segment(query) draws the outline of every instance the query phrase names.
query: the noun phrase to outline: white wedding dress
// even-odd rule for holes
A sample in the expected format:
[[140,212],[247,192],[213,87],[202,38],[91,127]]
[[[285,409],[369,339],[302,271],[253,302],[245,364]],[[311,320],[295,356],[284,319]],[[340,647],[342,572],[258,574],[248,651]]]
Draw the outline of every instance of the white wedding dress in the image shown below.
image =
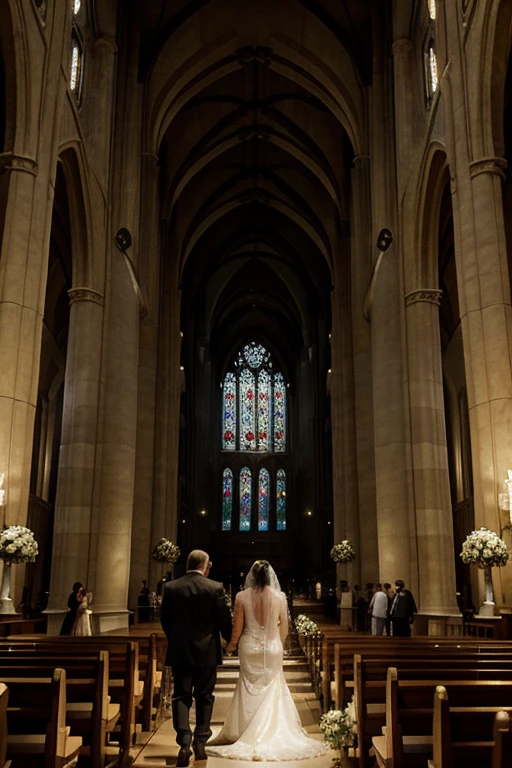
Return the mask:
[[208,755],[241,760],[270,761],[280,761],[306,759],[327,753],[328,749],[326,745],[309,737],[302,727],[298,712],[285,680],[283,669],[283,640],[287,637],[288,627],[286,596],[281,592],[267,586],[262,589],[247,589],[237,594],[235,605],[234,631],[243,611],[243,630],[239,642],[238,651],[240,663],[240,674],[225,724],[216,738],[208,743],[207,750]]

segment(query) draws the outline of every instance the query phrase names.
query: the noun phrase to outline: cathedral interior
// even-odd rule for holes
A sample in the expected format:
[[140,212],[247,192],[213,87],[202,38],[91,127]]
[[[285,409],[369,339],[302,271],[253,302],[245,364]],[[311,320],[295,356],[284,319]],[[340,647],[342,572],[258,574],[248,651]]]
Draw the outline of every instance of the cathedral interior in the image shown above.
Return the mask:
[[[512,547],[511,511],[506,483],[512,463],[512,3],[508,0],[180,0],[0,0],[0,471],[3,475],[2,524],[30,527],[40,547],[36,562],[12,567],[12,600],[45,608],[50,633],[59,631],[71,584],[81,580],[94,595],[95,632],[127,627],[143,579],[154,589],[166,569],[152,558],[153,547],[164,537],[182,550],[173,575],[182,575],[189,550],[204,548],[213,560],[212,575],[236,593],[255,558],[271,561],[287,591],[305,592],[319,580],[325,588],[405,579],[425,621],[458,622],[464,598],[478,606],[484,598],[484,571],[461,562],[461,546],[472,530],[488,527]],[[492,569],[495,611],[512,637],[512,564]],[[333,564],[330,548],[348,538],[357,555],[350,564]]]

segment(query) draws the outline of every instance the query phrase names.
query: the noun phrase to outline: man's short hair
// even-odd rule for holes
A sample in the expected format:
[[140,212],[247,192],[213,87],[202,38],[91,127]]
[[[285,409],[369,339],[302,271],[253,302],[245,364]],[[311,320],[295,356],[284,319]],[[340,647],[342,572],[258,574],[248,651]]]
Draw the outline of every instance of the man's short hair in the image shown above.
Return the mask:
[[405,588],[405,584],[403,580],[399,579],[395,581],[395,586],[403,588]]
[[389,589],[391,588],[391,584],[389,583],[384,583],[383,586],[385,589]]
[[190,552],[187,561],[187,571],[192,570],[202,570],[206,566],[209,561],[209,555],[204,551],[197,549]]

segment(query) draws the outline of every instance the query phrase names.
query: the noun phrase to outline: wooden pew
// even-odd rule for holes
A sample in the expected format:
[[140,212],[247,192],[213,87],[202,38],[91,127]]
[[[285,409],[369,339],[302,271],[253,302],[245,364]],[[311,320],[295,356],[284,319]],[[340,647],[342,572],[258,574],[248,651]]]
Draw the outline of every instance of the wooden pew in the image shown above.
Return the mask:
[[8,768],[10,761],[6,764],[7,738],[7,717],[8,695],[8,690],[6,685],[0,682],[0,768]]
[[20,658],[15,651],[8,656],[0,654],[0,680],[10,678],[35,678],[51,676],[57,662],[66,671],[66,722],[70,726],[72,735],[81,736],[84,742],[80,750],[80,755],[90,757],[91,768],[105,768],[107,734],[112,732],[120,716],[120,704],[111,704],[108,694],[108,652],[102,651],[95,655],[67,658],[62,654],[58,657],[38,654],[36,659],[33,654],[28,658],[24,655]]
[[429,768],[466,768],[477,764],[479,768],[504,768],[512,764],[512,745],[508,738],[512,720],[508,712],[491,707],[468,707],[450,708],[448,694],[444,686],[438,686],[434,695],[433,736],[433,758],[429,763]]
[[[458,741],[463,768],[489,768],[493,745],[492,737],[494,717],[499,710],[512,710],[512,681],[473,681],[459,680],[453,681],[399,680],[397,670],[391,667],[388,671],[386,691],[386,720],[385,735],[373,737],[372,741],[378,768],[411,768],[415,766],[424,766],[429,758],[433,760],[433,723],[434,695],[438,686],[442,684],[447,690],[454,713],[463,712],[465,718],[459,718],[462,739]],[[478,707],[473,706],[478,702]]]
[[82,741],[81,737],[69,735],[70,728],[66,724],[66,675],[63,669],[55,669],[51,678],[9,678],[5,681],[9,689],[9,701],[7,709],[7,756],[12,760],[12,768],[69,768],[76,765]]
[[28,636],[12,636],[8,639],[14,643],[45,642],[50,644],[61,643],[75,647],[82,644],[95,650],[108,650],[113,646],[126,645],[131,642],[135,642],[137,650],[136,669],[134,687],[136,698],[135,708],[140,710],[142,729],[146,731],[154,730],[155,725],[154,698],[158,691],[161,677],[158,672],[159,655],[162,659],[161,665],[165,656],[167,641],[163,634],[152,633],[146,637],[138,637],[134,639],[127,635],[105,635],[86,637]]
[[[135,682],[138,656],[136,644],[122,641],[117,643],[111,642],[109,646],[109,672],[108,693],[112,703],[120,705],[120,749],[124,759],[128,759],[129,750],[135,735],[136,709],[142,699],[143,685],[138,682],[136,695]],[[48,641],[24,643],[19,641],[15,642],[0,643],[0,658],[3,653],[16,654],[18,658],[34,658],[39,659],[42,655],[59,659],[63,662],[75,660],[81,656],[91,652],[94,646],[91,642],[82,643],[82,638],[73,638],[73,642],[69,643],[69,638],[54,639],[54,644]],[[112,752],[107,748],[107,753]]]
[[357,653],[369,658],[376,658],[386,659],[386,668],[393,665],[395,659],[434,654],[438,657],[445,653],[477,653],[484,659],[484,655],[496,658],[497,654],[503,658],[507,655],[512,659],[512,644],[508,643],[497,644],[493,643],[471,642],[454,642],[452,638],[446,638],[440,643],[438,638],[422,638],[420,642],[411,642],[413,638],[374,638],[373,642],[356,644],[352,643],[334,645],[334,661],[332,665],[332,679],[324,683],[325,695],[328,699],[329,706],[332,700],[336,709],[342,708],[353,692],[353,657]]

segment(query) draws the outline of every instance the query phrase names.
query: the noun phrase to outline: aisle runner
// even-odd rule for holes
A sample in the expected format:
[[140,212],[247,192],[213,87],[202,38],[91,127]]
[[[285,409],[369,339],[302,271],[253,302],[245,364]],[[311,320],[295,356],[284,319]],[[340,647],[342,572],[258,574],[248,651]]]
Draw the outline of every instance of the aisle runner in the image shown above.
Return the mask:
[[[303,726],[313,737],[322,740],[318,725],[320,714],[320,705],[313,692],[306,664],[301,658],[290,658],[285,660],[285,675],[300,715]],[[159,729],[140,753],[133,764],[133,768],[164,768],[175,766],[178,749],[175,739],[175,732],[170,718]],[[219,671],[215,695],[215,702],[212,720],[212,729],[216,734],[220,729],[227,714],[238,676],[238,659],[228,659]],[[283,764],[287,768],[331,768],[334,753],[330,752],[322,757],[295,762],[289,761]],[[236,764],[247,766],[254,764],[211,757],[207,761],[208,768],[235,768]],[[259,762],[257,766],[271,766],[275,768],[276,764]],[[204,768],[206,763],[197,763]]]

